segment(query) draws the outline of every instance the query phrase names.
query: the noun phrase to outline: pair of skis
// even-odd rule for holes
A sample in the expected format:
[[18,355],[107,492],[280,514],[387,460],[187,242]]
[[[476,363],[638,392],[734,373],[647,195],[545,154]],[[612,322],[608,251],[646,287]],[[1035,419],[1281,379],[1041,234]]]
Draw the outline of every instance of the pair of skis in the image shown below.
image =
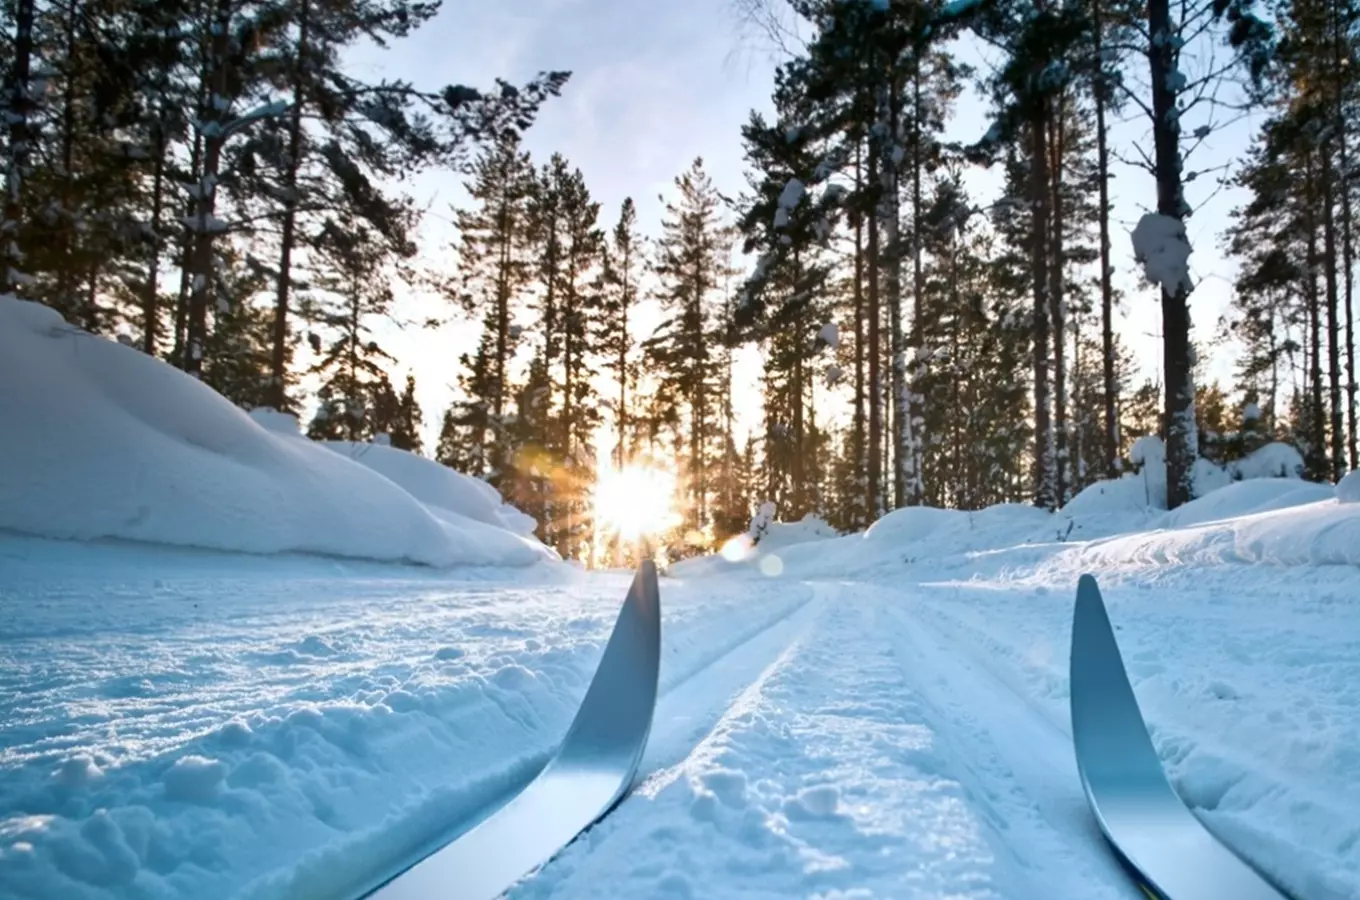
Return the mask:
[[[494,900],[610,811],[631,788],[649,735],[657,696],[660,655],[659,591],[655,567],[649,560],[640,566],[581,706],[557,753],[533,781],[481,824],[423,858],[366,896],[372,900]],[[1095,580],[1087,574],[1079,582],[1073,626],[1070,679],[1072,732],[1077,762],[1086,797],[1104,835],[1124,867],[1151,900],[1290,900],[1209,833],[1182,803],[1167,780],[1144,724]]]

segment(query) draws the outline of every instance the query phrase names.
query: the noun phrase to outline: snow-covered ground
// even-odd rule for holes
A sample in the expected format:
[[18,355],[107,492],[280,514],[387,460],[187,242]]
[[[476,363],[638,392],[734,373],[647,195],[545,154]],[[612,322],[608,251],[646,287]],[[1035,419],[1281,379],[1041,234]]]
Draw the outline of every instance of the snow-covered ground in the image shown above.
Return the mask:
[[[387,446],[307,442],[285,416],[240,413],[203,386],[127,348],[70,330],[43,309],[0,298],[0,570],[0,898],[346,898],[417,848],[453,835],[534,775],[563,733],[593,672],[629,581],[625,573],[585,573],[556,562],[528,533],[531,525],[483,484]],[[1170,513],[1156,508],[1158,464],[1149,444],[1141,473],[1090,487],[1055,515],[1016,505],[974,512],[901,509],[859,535],[835,536],[821,522],[768,523],[757,546],[675,566],[662,583],[662,691],[638,789],[610,816],[510,893],[527,898],[1128,898],[1139,898],[1100,842],[1074,766],[1066,704],[1069,626],[1077,576],[1097,574],[1150,732],[1178,791],[1213,830],[1302,899],[1360,898],[1360,475],[1333,487],[1288,478],[1292,454],[1275,445],[1227,470],[1203,469],[1204,497]]]

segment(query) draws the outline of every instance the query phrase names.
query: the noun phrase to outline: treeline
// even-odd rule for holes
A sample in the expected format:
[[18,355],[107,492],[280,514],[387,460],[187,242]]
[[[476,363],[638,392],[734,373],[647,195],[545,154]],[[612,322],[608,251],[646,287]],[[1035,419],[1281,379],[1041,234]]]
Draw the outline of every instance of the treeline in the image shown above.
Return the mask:
[[[711,546],[717,538],[745,529],[751,503],[751,449],[736,446],[733,406],[731,322],[734,278],[731,261],[736,235],[723,216],[721,198],[699,159],[676,179],[674,200],[665,209],[658,240],[643,239],[632,199],[625,199],[617,211],[602,212],[581,174],[558,153],[537,166],[512,135],[484,153],[468,186],[474,204],[457,214],[459,272],[444,288],[482,328],[477,350],[461,358],[461,400],[444,415],[437,457],[460,470],[489,480],[508,499],[540,522],[540,535],[568,558],[589,558],[611,539],[595,520],[591,503],[602,439],[613,466],[656,465],[677,470],[682,525],[668,539],[675,553]],[[658,302],[664,318],[651,334],[640,339],[636,311],[643,301]]]
[[[1125,471],[1134,439],[1156,433],[1167,443],[1168,508],[1195,497],[1195,460],[1229,461],[1272,439],[1292,442],[1306,452],[1311,477],[1332,479],[1356,464],[1349,126],[1355,115],[1356,15],[1346,0],[1285,4],[1272,28],[1246,2],[1046,3],[1023,0],[958,0],[953,3],[786,0],[811,35],[778,70],[773,117],[753,115],[743,134],[753,175],[741,223],[746,249],[760,254],[736,317],[740,332],[766,349],[766,417],[757,482],[785,519],[818,512],[840,527],[860,528],[891,508],[921,503],[968,508],[1013,500],[1055,509],[1092,482]],[[1210,329],[1191,330],[1187,184],[1218,169],[1221,159],[1192,170],[1195,148],[1242,107],[1271,110],[1261,146],[1241,178],[1261,195],[1243,212],[1229,246],[1249,258],[1237,287],[1240,313],[1224,325],[1249,348],[1230,391],[1195,380]],[[1111,222],[1112,122],[1145,116],[1149,145],[1122,148],[1122,158],[1140,159],[1155,206],[1130,235],[1144,275],[1159,287],[1163,351],[1160,380],[1134,380],[1134,362],[1115,331],[1114,242],[1130,239]],[[960,145],[942,138],[954,104],[972,77],[980,77],[992,102],[992,127]],[[959,38],[979,40],[1001,55],[990,74],[971,73],[952,52]],[[814,422],[814,394],[822,381],[847,398],[848,425]],[[1000,197],[970,197],[962,179],[969,166],[993,166],[1005,175]],[[771,4],[752,3],[764,22],[779,21]],[[839,324],[838,341],[825,341],[827,322]]]
[[[675,555],[717,545],[768,500],[785,521],[816,513],[840,529],[860,529],[894,507],[917,504],[971,508],[1013,500],[1055,509],[1092,482],[1126,471],[1135,439],[1156,433],[1167,443],[1168,507],[1194,497],[1196,460],[1229,461],[1272,439],[1299,446],[1311,478],[1332,479],[1357,466],[1353,302],[1357,16],[1350,0],[1292,0],[1260,20],[1247,0],[1079,0],[1067,4],[1009,0],[743,0],[800,19],[808,36],[778,67],[771,115],[753,113],[740,134],[749,176],[741,196],[723,197],[698,160],[680,176],[660,222],[640,222],[632,201],[603,210],[580,172],[559,153],[533,160],[521,142],[540,105],[564,87],[565,72],[491,89],[364,81],[343,70],[343,53],[363,40],[395,43],[434,16],[436,4],[122,0],[69,4],[14,0],[5,5],[6,201],[0,268],[6,287],[192,372],[238,404],[295,411],[315,399],[309,434],[367,441],[379,435],[489,481],[540,522],[540,536],[569,557],[598,559],[606,548],[590,502],[601,454],[617,467],[653,463],[677,470],[683,524],[665,538]],[[1225,118],[1249,107],[1265,116],[1238,180],[1251,196],[1222,240],[1241,264],[1231,316],[1192,331],[1186,186],[1222,168],[1194,153]],[[431,280],[481,336],[457,366],[458,399],[443,413],[437,447],[423,448],[413,379],[397,390],[372,325],[393,310],[393,283]],[[1117,160],[1140,159],[1154,207],[1130,235],[1144,276],[1156,285],[1163,346],[1158,379],[1144,379],[1118,335],[1114,260],[1129,237],[1112,218],[1108,189]],[[471,200],[456,215],[455,265],[442,272],[415,272],[416,204],[390,186],[426,166],[464,172]],[[733,353],[752,344],[761,350],[763,419],[750,437],[739,431],[733,399],[757,387],[733,382]],[[964,144],[944,140],[945,127],[970,80],[980,80],[991,103],[992,128]],[[1211,338],[1228,336],[1244,346],[1233,385],[1204,384],[1200,361]],[[960,39],[981,41],[1001,56],[994,70],[973,73],[957,56]],[[1003,174],[999,197],[969,196],[964,174],[981,165]],[[1113,122],[1143,119],[1148,145],[1114,147]],[[305,371],[292,357],[304,340],[319,362]],[[643,334],[642,307],[661,308],[661,325]],[[737,250],[756,258],[754,272],[731,267]],[[301,378],[320,377],[319,396],[303,398]]]
[[[381,0],[360,4],[291,0],[12,0],[2,6],[5,205],[0,246],[0,289],[48,304],[89,331],[114,335],[195,375],[238,404],[301,412],[300,377],[321,378],[321,409],[310,429],[313,435],[361,439],[383,431],[409,444],[414,422],[412,388],[397,396],[383,366],[387,358],[369,331],[373,316],[390,313],[393,283],[414,258],[417,209],[389,186],[425,167],[462,168],[477,145],[523,131],[545,99],[559,91],[568,74],[550,72],[521,87],[498,81],[491,90],[361,79],[343,68],[344,54],[364,42],[385,46],[406,37],[437,14],[439,3]],[[294,349],[306,339],[321,361],[309,371],[292,366]]]

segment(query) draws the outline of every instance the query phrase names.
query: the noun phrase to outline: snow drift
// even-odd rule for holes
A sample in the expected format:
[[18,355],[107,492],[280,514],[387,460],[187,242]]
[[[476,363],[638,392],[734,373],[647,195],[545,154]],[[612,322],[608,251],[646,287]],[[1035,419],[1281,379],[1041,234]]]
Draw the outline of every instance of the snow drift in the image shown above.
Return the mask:
[[1089,485],[1054,514],[1025,504],[1001,504],[973,511],[911,506],[890,512],[862,533],[827,539],[796,524],[767,523],[763,526],[777,539],[740,552],[685,561],[670,567],[672,576],[699,577],[747,568],[767,576],[854,577],[927,561],[977,573],[993,566],[1007,566],[1018,579],[1023,571],[1043,581],[1073,580],[1084,571],[1131,572],[1170,562],[1191,565],[1251,563],[1285,566],[1328,564],[1360,565],[1360,484],[1353,473],[1336,486],[1301,480],[1302,460],[1296,448],[1275,442],[1223,467],[1201,459],[1194,474],[1202,496],[1169,512],[1165,508],[1165,456],[1160,439],[1141,438],[1132,455],[1139,471]]
[[286,432],[284,417],[260,416],[264,425],[194,378],[155,358],[66,324],[52,309],[0,295],[0,511],[0,528],[52,538],[84,540],[112,538],[250,553],[300,552],[433,565],[526,565],[555,555],[525,533],[523,519],[455,472],[441,478],[430,471],[437,464],[391,448],[366,447],[364,453],[339,452]]

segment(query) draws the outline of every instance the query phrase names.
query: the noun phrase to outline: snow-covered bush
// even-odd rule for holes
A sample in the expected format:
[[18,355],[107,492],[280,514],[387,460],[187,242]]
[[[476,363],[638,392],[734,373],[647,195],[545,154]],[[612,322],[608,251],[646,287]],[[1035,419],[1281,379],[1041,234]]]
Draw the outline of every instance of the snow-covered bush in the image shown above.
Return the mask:
[[772,500],[763,502],[757,510],[751,521],[746,534],[753,546],[758,544],[764,537],[775,520],[776,507]]

